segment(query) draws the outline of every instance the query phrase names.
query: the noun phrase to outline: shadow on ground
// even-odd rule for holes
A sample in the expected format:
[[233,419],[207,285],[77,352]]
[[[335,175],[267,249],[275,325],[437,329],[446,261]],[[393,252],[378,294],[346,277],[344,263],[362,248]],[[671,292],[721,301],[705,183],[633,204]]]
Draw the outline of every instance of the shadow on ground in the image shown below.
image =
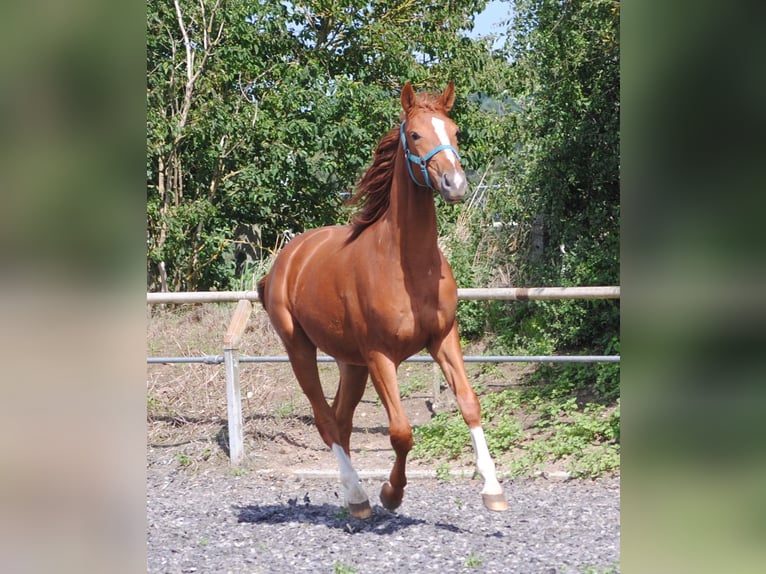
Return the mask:
[[[294,522],[307,524],[322,525],[352,534],[365,532],[382,535],[389,535],[417,525],[427,524],[426,520],[415,518],[389,511],[378,505],[373,507],[372,516],[367,520],[356,519],[349,514],[347,508],[330,504],[312,505],[304,498],[304,502],[300,505],[296,499],[290,499],[287,504],[253,505],[234,507],[240,523],[269,524],[282,524]],[[462,532],[461,528],[451,524],[435,523],[433,527],[454,532]]]

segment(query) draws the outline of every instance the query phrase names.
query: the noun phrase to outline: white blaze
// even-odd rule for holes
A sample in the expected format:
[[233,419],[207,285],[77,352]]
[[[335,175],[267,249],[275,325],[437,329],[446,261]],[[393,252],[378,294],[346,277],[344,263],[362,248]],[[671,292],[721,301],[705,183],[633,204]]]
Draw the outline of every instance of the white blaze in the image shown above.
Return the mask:
[[[432,125],[441,145],[451,145],[450,141],[445,128],[445,121],[435,117],[432,117]],[[446,149],[442,152],[448,154],[447,156],[453,167],[453,168],[457,168],[457,155],[450,149]],[[453,178],[453,182],[456,187],[458,187],[462,184],[463,178],[463,172],[455,170]]]
[[[450,141],[445,128],[445,122],[439,118],[433,117],[432,122],[433,127],[441,145],[451,145]],[[448,149],[443,151],[449,154],[448,156],[453,166],[456,167],[456,162],[457,158],[452,150]]]

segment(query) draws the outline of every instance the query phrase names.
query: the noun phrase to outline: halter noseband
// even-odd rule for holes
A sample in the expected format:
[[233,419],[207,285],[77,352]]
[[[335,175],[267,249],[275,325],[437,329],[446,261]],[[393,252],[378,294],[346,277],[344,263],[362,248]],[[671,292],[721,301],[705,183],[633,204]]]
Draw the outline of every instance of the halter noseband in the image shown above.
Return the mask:
[[405,156],[409,173],[411,178],[418,186],[423,187],[423,184],[417,181],[413,172],[412,163],[416,164],[420,167],[425,183],[425,187],[435,189],[431,184],[427,169],[427,162],[434,156],[441,151],[448,149],[452,151],[456,156],[458,161],[462,161],[458,152],[454,147],[448,144],[442,144],[434,148],[424,156],[416,156],[409,150],[405,133],[405,125],[406,121],[403,121],[400,126],[400,134],[402,146]]

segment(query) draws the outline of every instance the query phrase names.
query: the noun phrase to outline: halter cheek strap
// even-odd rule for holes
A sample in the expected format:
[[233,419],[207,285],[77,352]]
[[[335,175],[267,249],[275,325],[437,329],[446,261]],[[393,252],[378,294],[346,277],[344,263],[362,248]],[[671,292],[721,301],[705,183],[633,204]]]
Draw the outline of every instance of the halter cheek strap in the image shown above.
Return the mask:
[[462,161],[458,152],[454,147],[448,144],[443,144],[434,148],[424,156],[417,156],[410,152],[405,133],[405,122],[403,121],[400,126],[400,136],[403,150],[407,160],[407,165],[410,176],[417,186],[423,187],[424,185],[417,180],[414,174],[412,166],[413,163],[419,166],[425,183],[425,187],[433,189],[427,169],[427,162],[434,156],[441,151],[448,149],[452,151],[456,156],[458,161]]

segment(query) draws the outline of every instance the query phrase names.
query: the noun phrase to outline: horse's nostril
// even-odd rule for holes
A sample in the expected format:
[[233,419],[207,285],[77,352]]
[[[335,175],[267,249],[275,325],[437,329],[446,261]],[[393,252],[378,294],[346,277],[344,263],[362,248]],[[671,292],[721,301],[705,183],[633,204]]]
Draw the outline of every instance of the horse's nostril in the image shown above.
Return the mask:
[[452,195],[461,196],[464,194],[466,186],[466,182],[461,172],[457,171],[453,172],[445,172],[442,176],[441,180],[442,186],[442,190]]

